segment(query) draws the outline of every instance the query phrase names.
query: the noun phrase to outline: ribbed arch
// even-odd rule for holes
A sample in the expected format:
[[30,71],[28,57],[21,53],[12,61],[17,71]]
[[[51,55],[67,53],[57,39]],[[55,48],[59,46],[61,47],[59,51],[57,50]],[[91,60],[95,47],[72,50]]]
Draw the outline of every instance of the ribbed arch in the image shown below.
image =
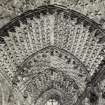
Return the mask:
[[[56,5],[45,5],[47,6],[42,6],[34,10],[30,10],[18,16],[12,20],[6,25],[2,28],[0,30],[0,66],[3,72],[6,73],[13,85],[17,86],[20,89],[29,78],[33,77],[33,74],[37,74],[38,72],[36,71],[43,71],[47,69],[48,68],[55,68],[62,71],[69,71],[70,76],[78,83],[78,85],[82,91],[82,93],[85,88],[87,79],[94,74],[95,70],[99,71],[97,70],[98,67],[101,62],[104,58],[104,53],[105,53],[104,49],[105,45],[104,46],[105,37],[104,35],[105,33],[101,26],[92,20],[85,16],[73,10],[68,9],[64,7]],[[34,56],[34,52],[39,52],[41,49],[41,52],[36,56]],[[46,48],[47,50],[42,50]],[[38,80],[39,82],[39,77]]]
[[28,11],[18,16],[12,20],[0,30],[1,37],[1,41],[2,43],[4,39],[4,45],[3,42],[0,48],[1,52],[0,56],[3,58],[0,60],[2,69],[6,72],[8,72],[7,75],[12,79],[14,75],[14,71],[16,71],[19,66],[24,62],[24,60],[34,52],[38,52],[37,51],[49,46],[55,46],[60,48],[66,50],[76,56],[87,68],[87,69],[90,73],[90,75],[94,75],[93,74],[100,63],[104,57],[104,53],[103,51],[104,45],[102,42],[104,38],[103,37],[104,32],[99,25],[92,20],[81,14],[73,10],[68,9],[65,7],[54,5],[46,5],[48,6],[44,6],[37,8],[38,9]]
[[[75,80],[75,81],[79,87],[81,92],[82,91],[83,91],[85,87],[86,83],[86,79],[87,81],[90,77],[90,74],[88,72],[86,68],[75,56],[64,50],[53,46],[51,46],[46,48],[45,48],[35,53],[34,53],[24,61],[24,62],[18,69],[15,73],[15,75],[13,79],[13,84],[15,85],[16,83],[19,89],[20,87],[20,90],[25,87],[30,80],[37,76],[41,78],[43,80],[45,78],[45,73],[47,76],[47,70],[52,70],[52,72],[53,74],[53,70],[55,71],[55,75],[57,75],[57,73],[56,72],[61,71],[59,72],[63,72],[69,75],[67,76],[69,77]],[[52,74],[51,75],[49,71],[49,76],[52,75]],[[51,78],[56,78],[56,77],[57,76],[53,77]],[[58,78],[62,78],[58,76],[57,78]],[[44,75],[42,75],[43,73]]]

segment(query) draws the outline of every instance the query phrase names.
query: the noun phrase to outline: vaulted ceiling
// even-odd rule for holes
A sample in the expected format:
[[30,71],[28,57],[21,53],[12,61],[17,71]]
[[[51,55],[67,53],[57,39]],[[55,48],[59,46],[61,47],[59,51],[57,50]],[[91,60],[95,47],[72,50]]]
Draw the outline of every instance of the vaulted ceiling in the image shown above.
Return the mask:
[[[85,104],[86,98],[90,99],[90,104],[93,103],[97,105],[105,101],[99,101],[97,102],[98,98],[102,99],[102,95],[98,95],[104,93],[104,82],[104,78],[105,70],[104,72],[105,46],[105,35],[104,37],[105,32],[101,24],[96,23],[96,22],[85,15],[81,14],[81,13],[63,6],[59,5],[51,5],[47,4],[39,7],[38,8],[29,10],[19,15],[1,28],[0,31],[0,69],[1,73],[4,77],[8,83],[10,88],[9,102],[5,104],[11,103],[14,105],[13,99],[18,101],[19,101],[19,105],[25,104],[28,105],[40,104],[41,105],[45,103],[49,99],[53,97],[58,99],[58,101],[62,100],[60,103],[70,105],[78,105]],[[14,99],[14,97],[22,97],[18,99]],[[99,84],[102,84],[101,89]]]
[[101,24],[104,29],[105,27],[105,0],[0,0],[0,27],[2,26],[11,20],[11,18],[16,17],[18,15],[19,15],[28,10],[37,8],[37,7],[48,4],[56,4],[60,5],[65,6],[70,9],[73,9],[87,16],[92,19],[96,22]]

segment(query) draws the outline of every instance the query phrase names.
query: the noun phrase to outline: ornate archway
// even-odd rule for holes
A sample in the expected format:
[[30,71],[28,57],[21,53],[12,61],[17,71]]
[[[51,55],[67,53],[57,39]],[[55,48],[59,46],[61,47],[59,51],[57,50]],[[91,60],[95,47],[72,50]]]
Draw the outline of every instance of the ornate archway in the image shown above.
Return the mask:
[[[66,97],[63,99],[65,104],[70,104],[75,103],[78,97],[78,95],[81,95],[85,88],[86,84],[86,80],[88,80],[90,76],[84,65],[74,56],[68,52],[62,49],[57,48],[57,47],[52,46],[50,47],[44,48],[28,57],[21,66],[20,66],[15,75],[15,77],[13,80],[13,84],[16,85],[17,85],[18,89],[21,90],[24,95],[23,95],[27,100],[30,99],[33,101],[37,101],[40,96],[42,96],[42,94],[46,93],[47,90],[52,89],[56,89],[62,92],[63,92],[63,96]],[[32,104],[31,102],[30,104]]]
[[[77,95],[82,95],[87,87],[87,83],[92,79],[89,77],[94,76],[95,70],[99,71],[98,67],[101,62],[104,58],[104,31],[101,26],[96,23],[92,20],[81,14],[73,10],[68,9],[64,7],[56,5],[45,5],[47,6],[42,6],[34,10],[28,11],[15,18],[1,29],[0,30],[0,39],[1,45],[0,47],[2,59],[0,60],[1,64],[1,68],[3,69],[6,74],[6,78],[9,80],[13,87],[19,89],[26,101],[27,100],[29,104],[34,103],[35,99],[38,99],[41,94],[45,92],[49,89],[55,89],[63,92],[63,94],[66,98],[67,103],[72,102],[69,104],[75,104],[79,96]],[[29,87],[33,87],[39,89],[37,94],[36,89],[28,90],[32,93],[30,94],[26,92]],[[67,92],[69,88],[76,88],[76,91]],[[67,85],[68,81],[70,83],[72,80],[72,86]],[[36,98],[35,95],[31,98],[32,94],[36,94]],[[70,101],[75,97],[75,101]],[[73,92],[76,94],[72,97]],[[64,86],[61,84],[65,83]],[[35,83],[33,86],[33,81]],[[46,85],[48,81],[48,86]]]

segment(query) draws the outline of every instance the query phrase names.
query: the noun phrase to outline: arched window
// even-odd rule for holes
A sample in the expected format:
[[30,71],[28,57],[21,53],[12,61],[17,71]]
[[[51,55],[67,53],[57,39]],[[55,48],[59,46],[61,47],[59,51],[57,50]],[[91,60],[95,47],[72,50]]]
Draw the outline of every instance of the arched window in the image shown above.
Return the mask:
[[54,99],[49,99],[46,103],[45,105],[60,105],[60,103]]

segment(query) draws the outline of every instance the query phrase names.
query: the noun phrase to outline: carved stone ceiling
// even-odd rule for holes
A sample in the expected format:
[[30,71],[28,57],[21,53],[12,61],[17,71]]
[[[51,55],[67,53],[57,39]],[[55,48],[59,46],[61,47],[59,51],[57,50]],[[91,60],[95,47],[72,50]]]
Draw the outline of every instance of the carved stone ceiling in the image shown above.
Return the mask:
[[[5,74],[6,80],[14,87],[12,88],[20,91],[23,98],[27,104],[26,105],[32,104],[41,101],[44,97],[52,95],[55,97],[55,94],[59,96],[61,93],[61,98],[65,104],[71,104],[82,105],[78,102],[78,98],[82,103],[82,99],[78,96],[84,95],[87,88],[87,85],[91,80],[92,75],[99,83],[100,79],[96,79],[94,75],[98,72],[100,73],[101,67],[103,68],[103,64],[105,57],[105,38],[104,33],[105,35],[104,24],[104,6],[105,0],[98,1],[100,0],[89,0],[83,1],[75,0],[65,0],[67,1],[59,0],[53,0],[49,1],[41,0],[31,0],[27,1],[23,0],[14,0],[8,1],[4,0],[0,2],[0,14],[1,28],[5,23],[6,25],[2,28],[0,30],[0,71]],[[101,84],[103,88],[99,90],[101,90],[104,97],[104,87],[103,82]],[[7,25],[6,23],[10,20],[11,20]],[[93,90],[96,91],[96,86]],[[17,17],[13,19],[13,17]],[[48,91],[45,93],[43,92]]]
[[44,5],[49,3],[52,4],[56,4],[63,5],[69,8],[72,8],[77,11],[89,17],[94,20],[98,23],[102,24],[104,29],[105,27],[104,23],[105,21],[105,0],[0,0],[0,27],[7,23],[10,19],[18,15],[27,10],[36,8],[36,7]]

